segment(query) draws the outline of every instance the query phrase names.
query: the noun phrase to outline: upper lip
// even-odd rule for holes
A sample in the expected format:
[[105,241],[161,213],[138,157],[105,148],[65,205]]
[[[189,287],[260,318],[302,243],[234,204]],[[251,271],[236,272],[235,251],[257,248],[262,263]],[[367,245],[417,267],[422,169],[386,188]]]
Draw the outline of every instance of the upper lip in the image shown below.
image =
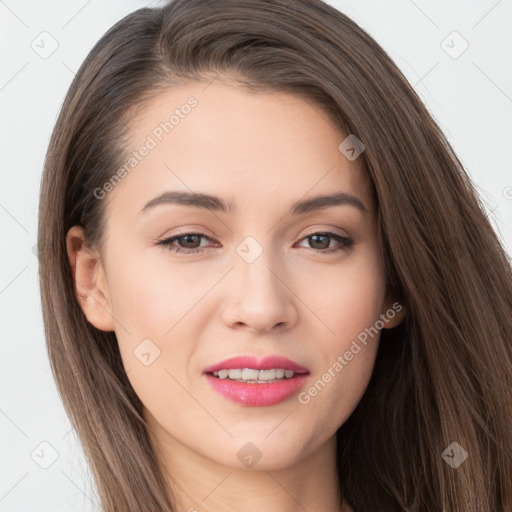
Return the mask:
[[292,370],[296,373],[309,373],[308,369],[285,357],[273,355],[259,359],[255,356],[242,356],[234,357],[204,368],[203,373],[209,373],[216,372],[223,369],[241,369],[245,368],[261,370],[279,369]]

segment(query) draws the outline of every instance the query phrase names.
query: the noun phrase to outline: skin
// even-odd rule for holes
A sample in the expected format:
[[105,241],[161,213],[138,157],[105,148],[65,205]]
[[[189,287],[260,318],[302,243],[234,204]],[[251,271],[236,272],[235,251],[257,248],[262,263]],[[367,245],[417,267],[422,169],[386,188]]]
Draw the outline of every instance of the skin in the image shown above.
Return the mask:
[[[351,510],[339,504],[335,451],[335,432],[351,414],[364,393],[372,373],[379,340],[377,335],[306,405],[299,403],[297,395],[270,407],[250,407],[231,402],[211,389],[201,371],[207,366],[238,355],[283,355],[310,369],[306,389],[315,382],[349,349],[353,340],[390,308],[396,300],[386,294],[384,269],[377,238],[376,213],[360,158],[350,162],[337,148],[345,137],[319,109],[297,96],[274,92],[255,95],[227,83],[195,84],[162,92],[138,115],[127,152],[135,151],[168,115],[193,95],[199,103],[108,195],[106,244],[100,250],[85,247],[82,229],[77,225],[68,232],[67,245],[79,300],[86,317],[98,330],[115,331],[128,378],[144,405],[151,439],[162,462],[172,475],[173,488],[183,510],[259,512]],[[237,210],[231,213],[213,212],[188,206],[167,204],[139,213],[148,201],[168,190],[193,191],[213,194],[234,202]],[[336,191],[354,194],[368,209],[367,213],[345,204],[294,216],[289,211],[295,201]],[[174,241],[175,248],[212,247],[200,253],[179,254],[154,244],[179,232],[200,232],[211,238]],[[264,252],[250,264],[235,251],[247,236],[253,237]],[[148,367],[133,354],[143,339],[150,339],[161,353]],[[263,456],[252,468],[245,467],[236,454],[250,441]],[[326,253],[327,249],[341,246],[335,238],[310,239],[311,234],[330,230],[353,241],[349,249]],[[385,327],[399,324],[405,312],[404,308]]]

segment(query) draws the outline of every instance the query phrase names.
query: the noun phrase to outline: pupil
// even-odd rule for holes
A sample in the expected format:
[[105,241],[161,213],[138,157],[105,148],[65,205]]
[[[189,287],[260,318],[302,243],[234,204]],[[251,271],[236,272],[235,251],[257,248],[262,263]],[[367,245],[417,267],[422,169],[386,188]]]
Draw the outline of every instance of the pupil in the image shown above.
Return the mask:
[[[314,235],[310,238],[313,240],[313,246],[316,242],[317,244],[317,240],[314,239],[321,238],[327,239],[327,235]],[[324,248],[328,247],[329,243],[327,240],[327,245],[324,243],[320,243],[321,247],[319,248]]]
[[[190,234],[185,236],[181,238],[183,238],[186,240],[185,245],[188,246],[187,244],[190,242],[193,246],[194,244],[194,243],[193,239],[195,238],[197,239],[198,237],[199,236],[194,234]],[[190,240],[192,237],[192,241]],[[197,240],[195,241],[197,242]]]

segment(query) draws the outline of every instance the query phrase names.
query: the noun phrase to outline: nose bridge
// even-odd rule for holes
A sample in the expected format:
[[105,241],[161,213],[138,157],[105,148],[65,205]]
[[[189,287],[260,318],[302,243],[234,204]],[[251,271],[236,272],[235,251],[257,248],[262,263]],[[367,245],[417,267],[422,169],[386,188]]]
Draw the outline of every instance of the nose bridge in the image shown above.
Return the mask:
[[285,276],[281,276],[280,265],[275,251],[268,247],[271,237],[266,237],[262,244],[254,236],[246,236],[235,249],[237,256],[234,263],[234,292],[231,297],[229,304],[227,322],[243,323],[258,330],[270,329],[277,324],[290,324],[294,319],[296,314],[290,290],[282,283],[287,281]]
[[235,250],[238,256],[235,266],[239,268],[237,274],[242,281],[245,288],[246,287],[253,293],[276,294],[280,296],[283,286],[279,279],[276,277],[277,269],[281,267],[276,259],[276,255],[271,246],[271,237],[266,237],[262,244],[253,236],[249,235],[242,240]]

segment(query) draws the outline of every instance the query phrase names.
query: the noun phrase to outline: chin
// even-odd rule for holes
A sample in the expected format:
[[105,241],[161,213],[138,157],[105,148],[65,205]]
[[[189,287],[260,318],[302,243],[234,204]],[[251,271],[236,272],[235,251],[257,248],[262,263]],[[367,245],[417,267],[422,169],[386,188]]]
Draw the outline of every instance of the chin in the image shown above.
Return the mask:
[[274,471],[288,468],[299,462],[304,455],[305,447],[299,443],[299,439],[292,436],[285,436],[286,443],[278,436],[274,439],[270,439],[273,434],[267,435],[271,430],[265,430],[265,434],[258,433],[253,436],[247,434],[242,437],[237,437],[230,442],[230,446],[223,450],[223,453],[214,453],[212,458],[221,464],[239,470],[264,471]]

